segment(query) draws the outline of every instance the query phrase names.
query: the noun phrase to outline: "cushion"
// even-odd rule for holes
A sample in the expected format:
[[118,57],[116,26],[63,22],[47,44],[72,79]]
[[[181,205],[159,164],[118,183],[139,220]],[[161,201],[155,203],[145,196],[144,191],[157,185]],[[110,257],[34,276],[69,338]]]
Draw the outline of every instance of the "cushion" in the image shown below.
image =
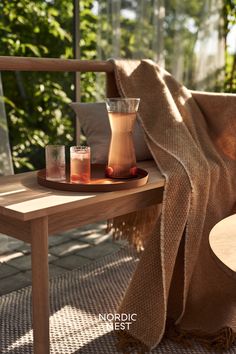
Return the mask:
[[[81,129],[87,139],[87,143],[91,148],[91,155],[92,163],[107,163],[111,133],[108,115],[105,102],[91,103],[79,103],[71,103],[71,106],[75,112],[80,122]],[[137,161],[146,160],[152,159],[152,156],[145,142],[144,137],[144,133],[140,123],[137,119],[133,131],[134,147],[135,145],[136,157]]]

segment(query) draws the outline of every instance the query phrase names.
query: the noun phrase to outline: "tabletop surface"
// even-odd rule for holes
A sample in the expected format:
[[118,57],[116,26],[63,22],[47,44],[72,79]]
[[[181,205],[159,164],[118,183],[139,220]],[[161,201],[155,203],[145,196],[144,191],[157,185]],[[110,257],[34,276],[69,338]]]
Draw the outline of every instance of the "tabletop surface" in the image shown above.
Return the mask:
[[135,193],[156,188],[163,188],[165,180],[163,176],[161,175],[153,161],[145,161],[138,164],[138,167],[145,169],[149,172],[149,179],[147,184],[141,187],[120,191],[100,193],[70,192],[54,190],[42,187],[37,182],[36,172],[30,172],[9,176],[0,177],[0,215],[4,215],[21,220],[29,220],[34,218],[52,214],[80,206],[87,206],[99,201],[108,201]]
[[236,268],[236,213],[222,220],[214,226],[210,233],[209,238],[210,246],[213,252],[218,259],[221,263],[221,265],[227,267],[235,276]]

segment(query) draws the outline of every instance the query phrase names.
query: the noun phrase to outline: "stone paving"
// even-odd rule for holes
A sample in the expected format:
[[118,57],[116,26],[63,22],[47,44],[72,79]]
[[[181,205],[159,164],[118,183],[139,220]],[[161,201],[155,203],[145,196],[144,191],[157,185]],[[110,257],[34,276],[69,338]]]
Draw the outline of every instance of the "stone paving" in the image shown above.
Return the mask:
[[[113,241],[111,235],[106,233],[106,222],[101,222],[95,224],[87,225],[81,228],[75,229],[55,235],[49,236],[49,273],[50,277],[58,275],[66,271],[78,268],[99,258],[114,252],[127,243],[124,241]],[[0,295],[2,295],[29,285],[31,284],[31,249],[29,245],[20,241],[16,242],[10,238],[9,246],[9,250],[0,256]]]

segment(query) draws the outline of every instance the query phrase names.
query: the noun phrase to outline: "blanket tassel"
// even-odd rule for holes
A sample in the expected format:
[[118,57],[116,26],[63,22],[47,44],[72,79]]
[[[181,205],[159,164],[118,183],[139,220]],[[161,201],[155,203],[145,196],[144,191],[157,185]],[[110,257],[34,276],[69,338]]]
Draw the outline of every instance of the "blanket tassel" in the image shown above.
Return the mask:
[[186,330],[182,329],[177,325],[173,325],[168,326],[166,332],[165,337],[169,339],[182,344],[186,346],[190,347],[193,339],[198,342],[208,350],[213,349],[220,352],[224,350],[227,350],[231,348],[233,344],[236,344],[236,333],[229,327],[224,327],[213,333],[206,333],[202,331],[198,330]]
[[140,354],[144,354],[149,353],[149,350],[147,346],[139,340],[135,338],[125,331],[117,331],[116,334],[118,338],[118,342],[116,344],[117,349],[123,353],[124,354],[129,354],[135,351],[135,353]]
[[118,216],[112,219],[108,220],[107,224],[107,228],[106,232],[111,232],[114,239],[125,239],[139,251],[143,250],[151,233],[154,228],[157,221],[160,216],[161,212],[161,204],[156,204],[125,215]]

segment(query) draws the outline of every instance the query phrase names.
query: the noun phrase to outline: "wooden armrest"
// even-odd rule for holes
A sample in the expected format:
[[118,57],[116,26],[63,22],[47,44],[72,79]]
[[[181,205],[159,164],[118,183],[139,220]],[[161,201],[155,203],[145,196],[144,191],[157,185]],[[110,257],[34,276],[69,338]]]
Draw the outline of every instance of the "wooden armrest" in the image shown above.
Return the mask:
[[0,56],[0,71],[26,71],[57,72],[98,72],[113,73],[113,64],[109,61],[95,61],[72,59],[46,58],[22,57],[4,56]]

